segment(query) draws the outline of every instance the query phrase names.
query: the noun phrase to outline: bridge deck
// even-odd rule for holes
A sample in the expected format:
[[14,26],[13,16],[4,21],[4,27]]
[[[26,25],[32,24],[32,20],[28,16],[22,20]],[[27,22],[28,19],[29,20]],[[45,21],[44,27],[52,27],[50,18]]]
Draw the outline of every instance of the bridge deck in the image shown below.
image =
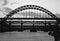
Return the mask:
[[[57,23],[57,19],[49,18],[0,18],[0,20],[4,20],[4,19],[8,20],[6,21],[8,25],[9,24],[11,27],[18,28],[22,28],[20,27],[25,28],[27,29],[28,27],[29,29],[35,27],[33,28],[37,28],[40,29],[38,28],[42,29],[40,28],[44,29],[48,29],[57,27]],[[59,28],[60,26],[60,24],[58,24]],[[59,20],[60,20],[60,19],[59,18]],[[0,21],[0,22],[1,22],[1,21]]]

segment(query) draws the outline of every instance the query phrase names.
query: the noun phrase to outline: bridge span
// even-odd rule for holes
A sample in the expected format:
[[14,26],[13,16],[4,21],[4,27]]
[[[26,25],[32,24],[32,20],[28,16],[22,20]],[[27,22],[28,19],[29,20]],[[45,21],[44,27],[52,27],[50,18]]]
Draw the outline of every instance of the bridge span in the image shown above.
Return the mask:
[[59,18],[56,16],[50,11],[40,6],[34,5],[26,5],[19,7],[14,10],[13,10],[10,12],[5,16],[3,17],[5,18],[0,18],[0,32],[13,31],[21,31],[29,29],[31,33],[32,32],[37,32],[37,30],[41,30],[49,32],[49,36],[50,35],[54,36],[55,40],[55,41],[59,41],[60,39],[60,18]]
[[[25,29],[25,25],[27,27],[28,25],[28,29],[31,25],[32,28],[30,29],[35,28],[36,30],[36,26],[38,28],[39,27],[40,29],[41,25],[44,30],[45,29],[49,27],[50,30],[51,26],[53,27],[54,28],[59,28],[60,24],[60,19],[58,17],[57,19],[57,15],[56,17],[53,13],[46,9],[40,6],[34,5],[25,5],[20,7],[19,7],[14,10],[13,10],[7,14],[4,18],[0,18],[1,22],[0,20],[1,29],[4,29],[2,28],[7,29],[9,28],[10,29],[14,28],[13,27],[13,26],[18,28],[18,26],[21,26],[19,28],[23,28],[24,27]],[[16,16],[17,14],[17,18]],[[19,17],[19,15],[20,15],[20,16]],[[42,25],[43,25],[44,26],[42,26]],[[54,26],[52,26],[52,25],[53,25]],[[53,29],[52,28],[52,30],[53,30]]]

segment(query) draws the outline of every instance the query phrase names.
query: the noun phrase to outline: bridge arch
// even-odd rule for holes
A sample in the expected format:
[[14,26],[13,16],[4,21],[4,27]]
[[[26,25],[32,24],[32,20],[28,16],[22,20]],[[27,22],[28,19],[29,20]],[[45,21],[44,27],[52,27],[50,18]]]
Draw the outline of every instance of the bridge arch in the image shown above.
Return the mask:
[[[8,25],[11,23],[7,24],[6,20],[15,14],[19,12],[24,10],[31,9],[38,10],[44,12],[49,15],[53,18],[57,18],[53,13],[46,9],[42,7],[35,5],[26,5],[19,7],[8,13],[4,18],[5,18],[7,19],[2,19],[1,24],[3,26],[7,26],[7,27],[12,25]],[[22,22],[21,25],[22,27]],[[34,24],[34,21],[33,22]],[[46,22],[45,21],[45,23],[46,23]],[[3,24],[4,23],[6,24]],[[34,26],[34,25],[33,24],[33,26]]]
[[49,15],[53,18],[57,18],[53,13],[46,9],[40,6],[34,5],[26,5],[19,7],[12,11],[7,14],[4,18],[10,18],[10,17],[18,12],[29,9],[33,9],[42,11]]

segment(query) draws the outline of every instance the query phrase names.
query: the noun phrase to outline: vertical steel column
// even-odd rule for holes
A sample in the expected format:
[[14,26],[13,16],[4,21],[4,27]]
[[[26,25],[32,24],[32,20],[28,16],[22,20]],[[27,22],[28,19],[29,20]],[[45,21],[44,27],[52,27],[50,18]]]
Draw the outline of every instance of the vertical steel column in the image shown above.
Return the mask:
[[46,27],[46,19],[45,21],[45,29]]
[[57,23],[56,25],[57,25],[56,27],[57,31],[59,27],[58,26],[59,22],[58,24],[58,18],[57,21],[56,19]]
[[23,31],[23,21],[21,21],[21,27],[20,31]]
[[33,23],[33,30],[35,28],[34,25],[34,20]]

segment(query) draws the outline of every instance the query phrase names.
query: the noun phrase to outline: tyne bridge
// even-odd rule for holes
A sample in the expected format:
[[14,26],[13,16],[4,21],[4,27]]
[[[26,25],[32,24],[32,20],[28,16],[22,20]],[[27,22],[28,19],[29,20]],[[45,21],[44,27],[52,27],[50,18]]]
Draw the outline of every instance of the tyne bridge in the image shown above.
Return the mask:
[[4,18],[0,18],[0,32],[11,31],[20,31],[27,30],[27,29],[31,31],[32,32],[37,32],[39,30],[48,31],[52,31],[59,30],[60,28],[59,29],[60,25],[59,26],[60,22],[59,19],[60,21],[59,17],[58,19],[57,16],[56,17],[53,13],[46,9],[40,6],[34,5],[25,5],[20,7],[19,7],[13,10],[7,14]]

